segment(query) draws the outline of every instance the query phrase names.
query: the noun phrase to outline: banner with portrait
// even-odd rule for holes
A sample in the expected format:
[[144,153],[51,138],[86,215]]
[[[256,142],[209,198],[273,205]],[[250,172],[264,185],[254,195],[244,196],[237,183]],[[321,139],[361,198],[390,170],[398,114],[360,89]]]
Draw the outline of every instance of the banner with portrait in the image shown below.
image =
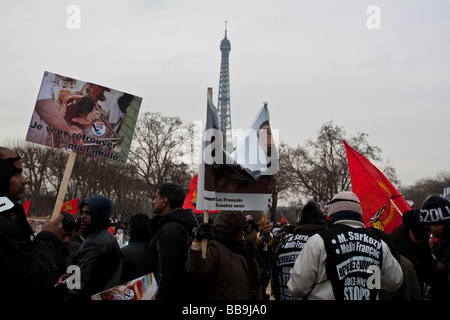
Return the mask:
[[266,103],[261,107],[249,129],[245,133],[237,147],[231,154],[224,150],[217,112],[217,110],[208,96],[206,127],[202,139],[202,157],[199,167],[198,177],[197,210],[267,210],[269,206],[276,180],[276,175],[278,171],[278,154],[272,133],[268,108]]
[[120,162],[126,161],[138,116],[142,98],[120,91],[96,84],[75,79],[45,71],[26,137],[27,141],[79,154],[86,155],[101,159],[109,159]]

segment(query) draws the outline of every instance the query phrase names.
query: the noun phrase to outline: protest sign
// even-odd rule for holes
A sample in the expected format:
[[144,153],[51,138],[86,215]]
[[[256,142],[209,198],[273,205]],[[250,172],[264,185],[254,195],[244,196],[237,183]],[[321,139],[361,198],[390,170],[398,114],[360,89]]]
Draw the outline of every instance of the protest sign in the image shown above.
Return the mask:
[[103,86],[63,76],[45,71],[26,138],[27,141],[101,159],[108,159],[119,162],[125,162],[128,154],[141,103],[142,98]]
[[210,97],[208,97],[206,126],[202,139],[202,158],[199,166],[198,183],[197,210],[268,210],[278,170],[278,155],[270,126],[270,120],[267,103],[261,107],[250,128],[246,131],[243,139],[236,149],[231,154],[222,148],[222,135],[220,131],[219,122],[216,109]]
[[27,222],[29,223],[33,233],[35,235],[42,231],[42,228],[44,225],[48,220],[47,218],[43,217],[27,217]]
[[146,275],[109,289],[93,295],[91,296],[91,300],[155,300],[156,295],[158,287],[154,275],[151,273]]
[[53,211],[52,217],[57,217],[62,206],[74,163],[76,154],[86,155],[104,160],[108,159],[118,162],[126,162],[140,107],[142,98],[120,91],[96,84],[75,79],[45,71],[26,137],[27,141],[51,147],[70,152]]

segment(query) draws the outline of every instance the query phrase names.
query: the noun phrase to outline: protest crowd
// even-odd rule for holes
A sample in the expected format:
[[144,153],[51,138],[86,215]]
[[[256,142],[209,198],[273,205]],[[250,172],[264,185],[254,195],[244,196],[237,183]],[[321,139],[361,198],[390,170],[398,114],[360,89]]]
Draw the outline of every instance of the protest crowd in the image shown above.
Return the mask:
[[[118,227],[128,236],[128,244],[120,247],[113,235],[117,228],[111,228],[111,214],[115,205],[110,199],[101,195],[93,195],[80,202],[78,220],[69,214],[61,214],[47,222],[37,234],[33,233],[20,202],[28,182],[23,173],[21,157],[13,150],[0,147],[0,244],[1,300],[10,299],[26,292],[28,299],[89,300],[93,295],[146,274],[153,273],[158,285],[156,300],[296,300],[300,299],[323,300],[450,300],[450,202],[438,196],[431,196],[416,210],[405,212],[402,217],[402,224],[388,234],[379,229],[367,228],[363,222],[360,201],[354,193],[349,191],[338,192],[323,211],[312,200],[304,206],[298,224],[290,225],[285,222],[274,224],[265,219],[258,221],[244,211],[221,211],[207,223],[183,206],[186,195],[180,185],[165,182],[159,186],[153,200],[154,218],[139,213],[132,215],[128,223]],[[77,286],[68,285],[71,265],[79,267],[81,277]]]

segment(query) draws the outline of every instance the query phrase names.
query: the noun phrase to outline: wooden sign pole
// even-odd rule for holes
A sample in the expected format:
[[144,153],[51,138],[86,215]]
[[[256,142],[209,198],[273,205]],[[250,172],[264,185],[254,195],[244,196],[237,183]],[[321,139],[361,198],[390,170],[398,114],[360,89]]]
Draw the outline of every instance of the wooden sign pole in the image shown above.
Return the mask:
[[[202,242],[202,258],[205,259],[206,259],[207,245],[207,239],[203,239]],[[209,219],[209,214],[208,210],[204,210],[203,221],[204,223],[208,223]]]
[[52,219],[57,217],[60,214],[62,205],[64,203],[64,199],[67,189],[76,157],[76,153],[72,151],[69,155],[61,184],[58,193],[55,205],[53,211],[52,215]]
[[[203,239],[202,242],[202,258],[205,259],[206,259],[207,245],[207,239]],[[204,223],[208,223],[209,219],[209,214],[208,210],[204,209],[203,220]],[[211,98],[212,101],[212,87],[208,87],[207,95]]]

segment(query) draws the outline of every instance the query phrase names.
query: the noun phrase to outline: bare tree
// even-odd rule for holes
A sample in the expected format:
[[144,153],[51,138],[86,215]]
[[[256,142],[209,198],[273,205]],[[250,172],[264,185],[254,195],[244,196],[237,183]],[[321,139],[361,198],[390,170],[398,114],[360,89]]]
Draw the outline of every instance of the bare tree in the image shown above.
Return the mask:
[[[127,164],[120,164],[84,156],[77,157],[68,188],[66,198],[71,199],[77,197],[81,199],[97,194],[108,196],[113,200],[115,215],[137,212],[151,212],[151,200],[159,184],[168,181],[180,183],[187,192],[192,177],[196,172],[197,167],[186,154],[193,150],[193,124],[184,124],[179,117],[164,116],[160,113],[147,112],[141,115],[136,126],[134,137]],[[298,203],[303,200],[312,198],[316,201],[327,201],[338,192],[342,190],[350,190],[351,184],[343,138],[359,152],[372,161],[380,161],[381,149],[368,143],[366,133],[359,133],[352,137],[347,136],[344,129],[329,122],[322,125],[315,139],[308,139],[305,144],[292,147],[281,141],[279,149],[279,171],[277,175],[277,183],[272,199],[271,210],[274,218],[279,198]],[[35,210],[39,214],[45,211],[51,212],[61,181],[67,160],[67,154],[62,151],[27,143],[17,144],[13,147],[23,156],[25,174],[30,181],[27,196],[33,199],[31,210]],[[448,183],[444,176],[436,188],[422,187],[428,180],[423,180],[406,190],[412,195],[413,188],[435,190]],[[393,184],[398,183],[394,169],[388,164],[381,169]]]
[[148,189],[140,177],[136,175],[136,169],[134,165],[130,163],[118,163],[111,160],[101,160],[86,156],[79,156],[76,159],[71,179],[67,193],[67,198],[73,198],[77,197],[81,199],[95,195],[101,195],[109,197],[113,202],[113,216],[117,216],[121,214],[129,214],[139,212],[150,212],[147,204],[149,197]]
[[428,195],[435,194],[439,195],[443,193],[443,189],[450,186],[450,172],[443,171],[438,173],[435,178],[423,178],[416,181],[413,185],[406,187],[402,187],[400,190],[405,198],[405,199],[414,201],[414,208],[419,210],[426,199]]
[[[307,197],[311,197],[316,201],[326,201],[330,199],[339,191],[351,189],[351,182],[348,167],[345,147],[343,143],[344,139],[354,148],[371,161],[377,161],[381,160],[380,153],[381,149],[368,143],[366,133],[359,133],[353,137],[347,137],[344,128],[336,125],[331,121],[323,124],[319,131],[316,139],[308,139],[303,146],[292,147],[285,145],[281,148],[280,159],[281,176],[289,186],[290,191],[302,194]],[[389,174],[395,176],[395,170],[390,167]]]
[[[104,161],[87,156],[77,156],[65,197],[67,200],[75,198],[82,200],[90,196],[99,194],[110,197],[113,202],[113,215],[141,212],[150,213],[151,205],[149,205],[150,197],[147,186],[136,173],[136,169],[133,164],[116,163],[110,160]],[[59,150],[28,143],[18,143],[11,147],[21,155],[24,166],[24,174],[29,182],[24,200],[31,199],[30,214],[39,216],[44,213],[51,214],[61,182],[67,161],[68,154]]]
[[[159,184],[168,181],[179,183],[187,191],[195,169],[192,165],[190,156],[184,159],[184,154],[192,150],[186,146],[192,145],[193,125],[184,125],[179,117],[164,116],[159,113],[143,113],[137,124],[133,143],[130,151],[128,163],[116,163],[109,160],[103,161],[87,156],[77,156],[65,198],[70,199],[76,198],[83,199],[90,196],[99,194],[109,197],[113,202],[113,215],[141,212],[151,213],[151,200]],[[58,150],[29,143],[17,142],[13,147],[22,155],[25,171],[25,175],[29,180],[27,198],[33,200],[30,209],[33,214],[51,213],[61,182],[67,161],[67,153]]]
[[52,200],[47,197],[48,184],[47,179],[52,166],[52,159],[54,159],[54,150],[31,143],[17,142],[11,148],[15,149],[22,158],[24,170],[24,175],[28,181],[28,185],[27,192],[25,196],[27,200],[32,199],[30,207],[30,212],[50,212],[52,205]]
[[129,158],[130,162],[135,166],[137,175],[146,182],[152,196],[156,191],[157,186],[162,183],[171,181],[182,185],[187,192],[190,181],[195,172],[188,163],[179,162],[185,152],[184,148],[186,144],[190,143],[193,132],[193,124],[185,125],[179,117],[165,116],[157,112],[148,112],[141,115],[136,125],[133,142],[133,146],[130,151]]

